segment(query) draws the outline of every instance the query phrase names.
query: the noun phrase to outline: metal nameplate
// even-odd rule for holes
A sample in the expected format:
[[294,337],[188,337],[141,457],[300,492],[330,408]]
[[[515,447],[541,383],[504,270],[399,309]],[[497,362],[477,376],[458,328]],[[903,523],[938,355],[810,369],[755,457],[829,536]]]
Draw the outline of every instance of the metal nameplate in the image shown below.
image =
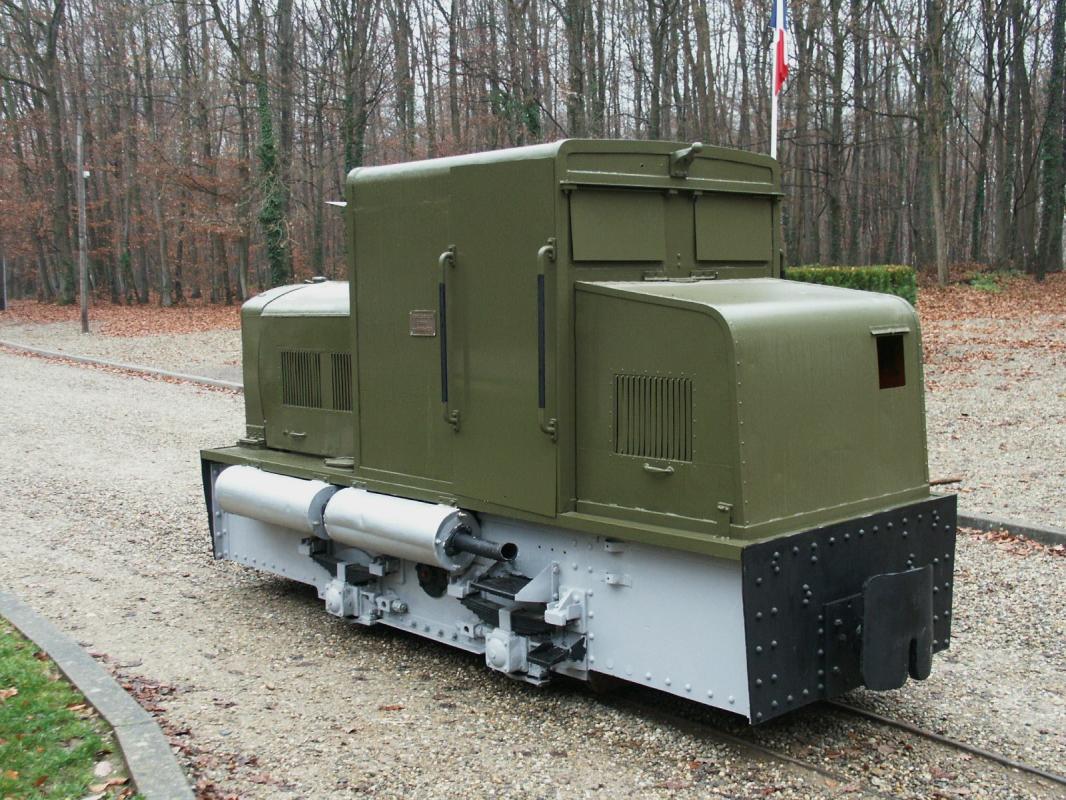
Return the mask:
[[424,336],[433,337],[437,335],[436,310],[411,310],[409,313],[409,336]]

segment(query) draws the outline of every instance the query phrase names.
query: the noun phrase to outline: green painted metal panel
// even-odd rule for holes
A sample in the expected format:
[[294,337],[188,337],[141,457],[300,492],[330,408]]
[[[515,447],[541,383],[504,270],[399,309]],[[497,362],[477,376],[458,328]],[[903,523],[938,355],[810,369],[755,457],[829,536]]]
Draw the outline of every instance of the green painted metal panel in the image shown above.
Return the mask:
[[773,230],[773,206],[771,198],[759,197],[746,197],[724,194],[708,194],[697,197],[694,205],[697,259],[702,262],[718,261],[733,262],[756,261],[767,265],[767,276],[772,258],[773,238],[766,233]]
[[328,457],[350,457],[353,453],[354,418],[350,385],[350,325],[347,316],[284,316],[264,317],[259,340],[258,371],[267,447]]
[[244,391],[246,422],[246,438],[257,440],[262,440],[265,436],[265,415],[261,393],[261,383],[259,365],[259,351],[261,334],[264,327],[261,317],[265,308],[273,301],[295,291],[301,290],[302,286],[283,286],[268,290],[246,301],[241,309],[242,353],[242,375]]
[[729,359],[730,339],[712,317],[693,311],[645,302],[640,295],[625,297],[593,293],[578,285],[576,346],[577,350],[577,493],[579,510],[613,516],[638,510],[655,515],[647,520],[676,526],[686,517],[688,527],[696,527],[709,534],[728,533],[729,513],[718,511],[718,503],[735,503],[734,453],[736,444]]
[[350,256],[350,278],[355,331],[359,437],[358,474],[364,477],[386,479],[403,486],[420,485],[450,493],[453,470],[453,432],[440,420],[438,335],[411,335],[411,311],[432,311],[437,308],[437,263],[439,254],[449,243],[449,180],[447,171],[407,171],[387,180],[353,181],[348,200],[349,224],[354,226],[353,252]]
[[574,192],[570,203],[572,252],[574,261],[635,261],[662,262],[665,258],[664,198],[662,191],[604,190],[587,190]]
[[[552,162],[517,161],[498,165],[464,165],[451,169],[451,244],[455,245],[454,265],[443,267],[446,273],[450,404],[459,414],[459,427],[452,435],[454,481],[457,494],[549,516],[556,514],[556,443],[540,428],[538,336],[538,252],[555,233],[553,205],[542,200],[552,195]],[[545,308],[546,352],[554,343],[552,308]],[[554,270],[547,264],[545,300],[551,297]],[[555,393],[550,360],[547,364],[546,393]],[[450,429],[438,414],[436,425]]]
[[[734,535],[752,539],[912,501],[927,495],[923,389],[916,313],[906,301],[891,296],[770,279],[732,281],[595,283],[580,284],[580,291],[664,306],[676,312],[695,311],[718,320],[728,357],[723,377],[734,387],[735,401],[728,406],[735,419],[737,439],[731,448],[739,481],[732,515]],[[881,389],[876,339],[880,334],[901,336],[906,381],[903,386]]]
[[[777,283],[764,287],[752,284],[746,305],[760,304],[773,312],[770,319],[739,312],[732,315],[731,325],[735,335],[741,423],[745,431],[758,431],[741,437],[740,453],[745,465],[744,517],[751,525],[787,519],[817,510],[828,515],[863,498],[882,505],[886,499],[924,492],[928,482],[918,321],[914,308],[900,298],[848,290],[795,292]],[[875,328],[897,327],[903,350],[906,383],[896,388],[880,389]]]

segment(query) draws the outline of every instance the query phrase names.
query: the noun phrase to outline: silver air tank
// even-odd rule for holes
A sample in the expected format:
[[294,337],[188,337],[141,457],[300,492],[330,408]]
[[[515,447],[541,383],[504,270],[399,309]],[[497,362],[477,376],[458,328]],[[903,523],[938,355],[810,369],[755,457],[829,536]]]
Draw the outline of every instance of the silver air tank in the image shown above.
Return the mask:
[[461,531],[475,536],[479,531],[478,523],[470,514],[450,506],[423,502],[370,492],[364,489],[348,488],[337,492],[326,507],[324,521],[328,537],[342,544],[376,553],[381,553],[425,564],[434,564],[453,572],[467,568],[475,557],[474,553],[448,547],[452,537]]
[[338,491],[336,487],[321,481],[303,480],[267,472],[248,466],[231,466],[221,472],[215,482],[214,495],[219,505],[224,511],[326,539],[322,518],[327,502]]
[[246,466],[230,466],[220,473],[215,484],[215,497],[220,507],[226,512],[323,538],[376,555],[386,555],[441,567],[451,572],[463,571],[479,556],[500,561],[514,560],[518,548],[512,543],[499,544],[481,539],[479,525],[471,514],[453,507],[374,493],[358,488],[340,489],[327,483],[277,475]]

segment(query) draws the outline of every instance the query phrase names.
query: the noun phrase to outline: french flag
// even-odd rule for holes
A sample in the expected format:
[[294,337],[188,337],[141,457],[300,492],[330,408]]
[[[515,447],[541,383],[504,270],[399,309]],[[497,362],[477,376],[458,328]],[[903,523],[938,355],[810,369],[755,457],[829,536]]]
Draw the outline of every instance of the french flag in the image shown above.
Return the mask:
[[787,57],[787,21],[786,0],[774,0],[773,12],[771,20],[771,25],[774,31],[771,56],[773,64],[771,106],[771,129],[770,152],[771,157],[777,158],[778,118],[778,100],[783,85],[789,73]]
[[787,9],[785,0],[774,0],[774,4],[770,26],[774,29],[773,52],[774,69],[773,76],[773,92],[775,96],[779,94],[783,84],[789,73],[789,68],[787,60]]

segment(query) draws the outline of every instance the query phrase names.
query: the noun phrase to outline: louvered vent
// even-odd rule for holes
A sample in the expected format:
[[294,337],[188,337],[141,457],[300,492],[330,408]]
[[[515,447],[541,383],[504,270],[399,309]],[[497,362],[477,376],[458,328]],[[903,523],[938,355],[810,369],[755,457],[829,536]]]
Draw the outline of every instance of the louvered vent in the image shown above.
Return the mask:
[[347,353],[330,353],[332,374],[332,409],[342,411],[352,411],[351,382],[351,355]]
[[692,461],[692,384],[691,379],[641,375],[616,375],[614,384],[615,412],[615,452],[619,454],[666,460]]
[[282,401],[284,405],[311,408],[322,408],[322,382],[320,354],[315,352],[291,351],[281,351],[281,369]]

